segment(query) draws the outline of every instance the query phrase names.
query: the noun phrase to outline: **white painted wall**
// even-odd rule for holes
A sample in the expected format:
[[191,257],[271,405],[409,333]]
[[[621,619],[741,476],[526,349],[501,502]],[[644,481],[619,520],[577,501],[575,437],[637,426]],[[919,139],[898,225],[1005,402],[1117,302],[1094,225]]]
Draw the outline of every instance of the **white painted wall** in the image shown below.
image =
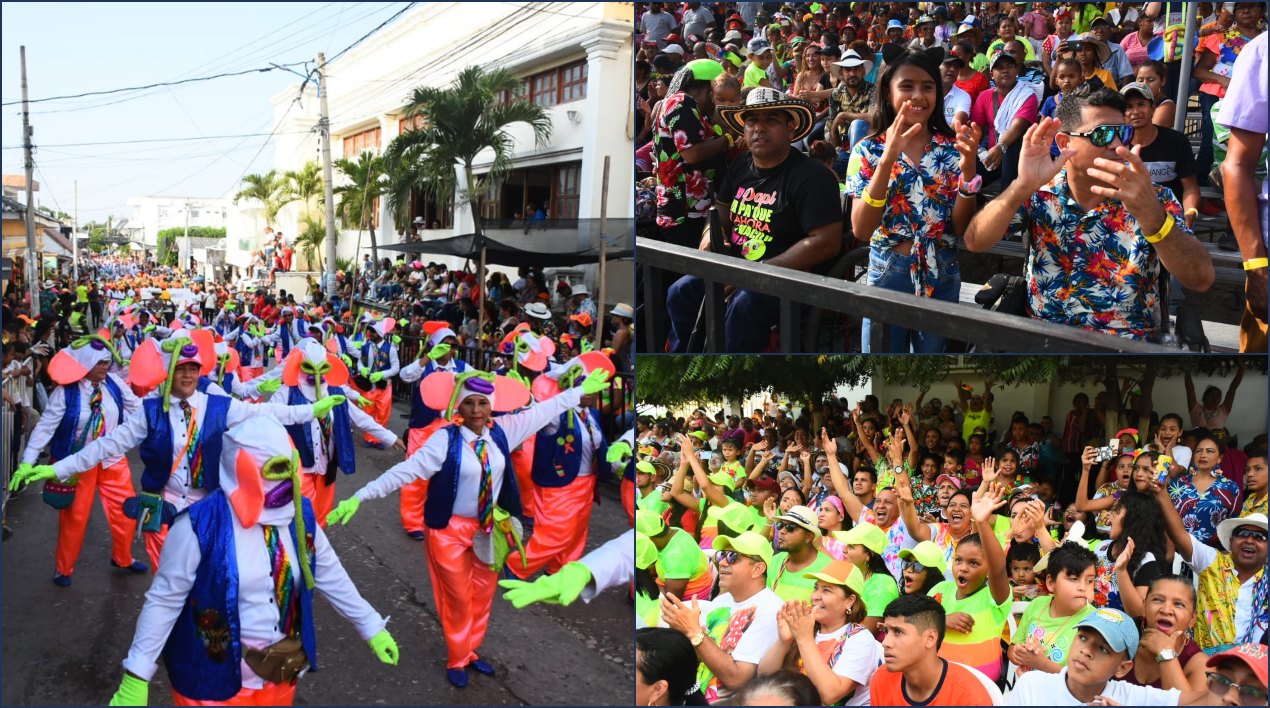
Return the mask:
[[185,197],[148,196],[128,199],[127,204],[133,209],[128,227],[139,230],[136,237],[152,248],[157,244],[157,232],[169,228],[185,227],[186,223],[186,202],[192,203],[189,226],[227,228],[232,216],[230,212],[235,208],[230,199],[211,197]]

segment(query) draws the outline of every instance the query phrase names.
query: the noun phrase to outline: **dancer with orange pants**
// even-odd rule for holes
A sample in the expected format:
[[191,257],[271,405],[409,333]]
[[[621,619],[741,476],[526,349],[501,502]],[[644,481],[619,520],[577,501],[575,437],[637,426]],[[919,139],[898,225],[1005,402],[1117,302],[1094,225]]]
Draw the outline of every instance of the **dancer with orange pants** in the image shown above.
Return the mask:
[[[348,474],[355,474],[355,445],[352,430],[356,428],[365,431],[381,443],[405,451],[405,445],[393,432],[384,428],[358,407],[346,401],[335,406],[326,417],[285,427],[300,455],[302,494],[312,501],[319,525],[325,526],[325,518],[334,505],[335,482],[338,470]],[[271,400],[291,405],[303,405],[315,403],[331,395],[343,395],[349,377],[347,369],[342,361],[314,339],[306,338],[299,342],[283,362],[281,380],[284,385]]]
[[216,362],[211,330],[177,331],[164,341],[148,340],[137,350],[130,367],[130,384],[143,388],[161,387],[157,394],[148,397],[113,430],[53,464],[17,470],[11,486],[53,478],[62,483],[107,461],[118,457],[139,446],[144,468],[141,479],[142,493],[124,506],[135,519],[148,514],[145,533],[147,554],[156,570],[167,527],[175,515],[219,487],[218,466],[222,435],[228,427],[251,418],[271,416],[286,424],[304,423],[328,413],[345,398],[331,395],[311,406],[252,405],[224,396],[197,391],[199,378],[210,373]]
[[[507,334],[499,346],[500,351],[512,356],[510,371],[508,375],[521,381],[527,385],[553,363],[552,357],[557,353],[556,344],[549,337],[531,332],[529,323],[522,323]],[[532,477],[532,466],[535,448],[536,436],[531,436],[512,452],[513,467],[521,494],[526,536],[532,536],[537,513],[535,503],[537,497]]]
[[292,705],[299,680],[306,668],[319,669],[313,606],[315,590],[321,593],[344,619],[348,620],[382,663],[396,665],[400,656],[396,643],[385,627],[387,622],[359,593],[314,517],[312,504],[299,494],[299,461],[283,427],[274,419],[261,418],[231,427],[224,435],[223,451],[216,462],[222,486],[174,521],[162,565],[146,597],[123,668],[125,673],[110,705],[147,706],[150,684],[161,654],[168,670],[175,705]]
[[[117,354],[105,336],[101,334],[82,338],[57,353],[49,363],[48,374],[58,385],[50,394],[47,407],[31,434],[23,454],[19,473],[33,469],[41,451],[51,443],[50,454],[54,462],[72,455],[89,443],[110,433],[143,405],[126,384],[109,370]],[[58,534],[54,583],[62,587],[70,586],[76,561],[80,553],[95,494],[99,490],[112,539],[111,565],[140,573],[147,571],[145,563],[134,560],[131,550],[136,523],[123,513],[123,502],[134,495],[129,464],[121,454],[103,460],[66,484],[53,480],[46,481],[44,489],[44,500],[59,511]]]
[[[400,372],[400,367],[397,348],[388,338],[394,329],[396,321],[392,317],[370,324],[365,330],[366,339],[362,342],[358,357],[360,374],[363,380],[357,382],[362,389],[361,394],[374,403],[368,411],[380,426],[386,426],[391,415],[392,403],[392,379]],[[382,449],[384,446],[368,433],[364,433],[366,446]]]
[[[532,469],[536,513],[534,531],[523,553],[514,553],[508,563],[509,572],[523,580],[544,568],[550,573],[556,572],[564,565],[581,557],[584,551],[598,474],[607,474],[611,464],[607,461],[608,445],[602,430],[600,414],[595,407],[597,396],[589,394],[582,398],[579,405],[561,412],[557,418],[546,425],[536,436]],[[594,371],[604,371],[610,377],[615,373],[611,361],[604,353],[593,351],[577,357],[558,369],[538,377],[533,387],[548,401],[555,390],[571,388],[574,381],[582,379]]]
[[[399,375],[401,382],[411,385],[411,408],[407,446],[407,456],[413,455],[426,441],[432,433],[450,422],[441,416],[440,412],[425,405],[420,394],[421,387],[415,384],[435,372],[444,371],[458,374],[466,372],[469,368],[465,362],[456,358],[452,349],[457,343],[457,334],[442,322],[425,322],[424,329],[429,335],[426,348],[420,348],[419,359],[401,368]],[[400,491],[400,513],[403,529],[409,538],[420,541],[424,540],[424,506],[428,484],[426,480],[417,480],[404,486]],[[421,364],[426,358],[427,364]]]
[[522,515],[515,475],[509,474],[510,450],[564,411],[577,406],[583,395],[604,389],[608,372],[597,371],[581,381],[581,387],[568,389],[551,399],[514,414],[491,418],[493,411],[512,411],[530,402],[530,391],[517,380],[472,370],[459,375],[437,371],[422,382],[423,403],[451,417],[457,409],[463,423],[444,427],[407,460],[393,467],[346,499],[328,516],[328,523],[347,523],[364,501],[389,495],[414,479],[430,479],[425,511],[427,560],[434,596],[447,645],[446,675],[451,684],[461,688],[468,684],[467,667],[491,676],[496,670],[477,653],[485,637],[499,567],[506,561],[507,535],[515,527],[510,518]]

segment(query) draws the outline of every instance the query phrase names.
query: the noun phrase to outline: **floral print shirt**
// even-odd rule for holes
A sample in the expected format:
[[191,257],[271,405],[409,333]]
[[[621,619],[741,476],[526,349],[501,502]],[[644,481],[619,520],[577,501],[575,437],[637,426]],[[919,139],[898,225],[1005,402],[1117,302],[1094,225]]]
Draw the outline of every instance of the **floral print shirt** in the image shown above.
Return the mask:
[[[1136,220],[1120,201],[1106,200],[1087,212],[1072,198],[1065,169],[1021,206],[1017,216],[1029,230],[1031,246],[1026,263],[1029,314],[1038,319],[1126,337],[1139,338],[1159,329],[1159,260]],[[1156,193],[1166,213],[1174,218],[1173,238],[1192,232],[1185,224],[1181,206],[1167,188],[1155,184]]]
[[1188,533],[1203,543],[1214,545],[1218,524],[1235,513],[1237,500],[1240,494],[1240,488],[1234,481],[1223,475],[1219,467],[1213,470],[1217,480],[1202,494],[1197,491],[1193,478],[1194,470],[1189,471],[1169,483],[1168,491]]
[[658,185],[656,194],[657,224],[661,228],[673,228],[684,223],[687,218],[702,219],[707,217],[710,206],[708,180],[713,177],[713,169],[704,169],[686,164],[680,154],[682,150],[698,145],[716,136],[708,120],[701,115],[695,99],[680,91],[663,100],[661,114],[656,123],[653,154]]
[[[915,295],[931,297],[939,275],[936,257],[936,248],[957,246],[952,229],[952,215],[961,176],[960,157],[953,138],[935,133],[926,147],[919,164],[914,164],[907,155],[901,154],[892,167],[882,218],[869,243],[874,252],[886,252],[911,239],[910,269]],[[845,193],[855,198],[862,198],[885,149],[886,134],[862,140],[853,147],[846,171]]]

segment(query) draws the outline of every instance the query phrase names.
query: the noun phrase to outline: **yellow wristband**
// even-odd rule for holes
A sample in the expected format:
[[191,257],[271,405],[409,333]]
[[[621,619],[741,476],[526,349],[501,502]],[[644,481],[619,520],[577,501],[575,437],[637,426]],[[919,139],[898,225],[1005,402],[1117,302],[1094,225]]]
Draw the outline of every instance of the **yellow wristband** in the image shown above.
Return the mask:
[[1166,214],[1166,218],[1158,231],[1151,235],[1146,236],[1147,241],[1154,244],[1160,242],[1171,233],[1175,222],[1172,216]]
[[1270,259],[1264,257],[1247,260],[1243,262],[1243,270],[1248,271],[1270,267]]
[[1195,208],[1190,208],[1185,210],[1184,215],[1187,216],[1194,214],[1194,215],[1198,216],[1198,210]]
[[886,199],[873,199],[866,190],[862,195],[863,201],[869,206],[877,208],[884,208],[886,204]]

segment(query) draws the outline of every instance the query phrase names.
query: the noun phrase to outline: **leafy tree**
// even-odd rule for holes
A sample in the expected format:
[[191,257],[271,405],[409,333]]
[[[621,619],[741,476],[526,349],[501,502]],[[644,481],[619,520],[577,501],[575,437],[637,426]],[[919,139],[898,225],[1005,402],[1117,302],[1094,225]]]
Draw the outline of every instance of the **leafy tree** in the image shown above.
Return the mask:
[[103,234],[94,234],[89,238],[87,243],[89,250],[95,253],[100,253],[106,250],[108,244]]
[[235,205],[242,200],[256,200],[263,206],[266,226],[272,226],[283,203],[281,199],[284,182],[275,169],[263,174],[247,174],[242,179],[243,186],[233,198]]
[[[480,196],[502,183],[510,169],[514,144],[507,128],[518,123],[527,123],[532,129],[536,148],[546,145],[552,133],[552,122],[546,109],[524,99],[522,79],[506,69],[486,70],[479,66],[469,66],[461,71],[449,88],[417,87],[407,101],[406,118],[422,117],[425,122],[422,127],[405,132],[393,140],[384,153],[390,176],[389,209],[400,229],[403,205],[409,198],[410,188],[437,203],[446,203],[454,196],[467,201],[471,208],[477,233],[481,232]],[[478,154],[488,149],[493,151],[493,161],[487,174],[477,178],[472,169]],[[468,188],[457,195],[456,164],[463,168]],[[502,101],[504,93],[513,97],[509,102]]]
[[321,166],[315,161],[309,161],[299,170],[286,171],[283,175],[283,184],[279,198],[281,207],[296,201],[302,202],[301,222],[310,214],[315,205],[320,205],[324,203],[324,189]]
[[345,226],[358,228],[360,245],[360,231],[369,230],[371,240],[372,258],[378,263],[377,239],[373,225],[376,201],[383,191],[383,159],[369,151],[363,151],[356,161],[345,158],[335,161],[334,166],[344,175],[349,178],[350,183],[335,187],[333,192],[341,196],[336,208],[337,215]]
[[300,222],[300,233],[295,240],[295,244],[305,257],[310,270],[323,270],[323,260],[321,256],[322,247],[326,236],[325,223],[311,215],[305,215]]
[[[180,250],[180,239],[184,238],[186,231],[184,227],[173,227],[159,231],[156,238],[156,259],[163,265],[176,266]],[[227,234],[227,228],[221,227],[190,226],[189,231],[190,238],[204,238],[225,239]]]

